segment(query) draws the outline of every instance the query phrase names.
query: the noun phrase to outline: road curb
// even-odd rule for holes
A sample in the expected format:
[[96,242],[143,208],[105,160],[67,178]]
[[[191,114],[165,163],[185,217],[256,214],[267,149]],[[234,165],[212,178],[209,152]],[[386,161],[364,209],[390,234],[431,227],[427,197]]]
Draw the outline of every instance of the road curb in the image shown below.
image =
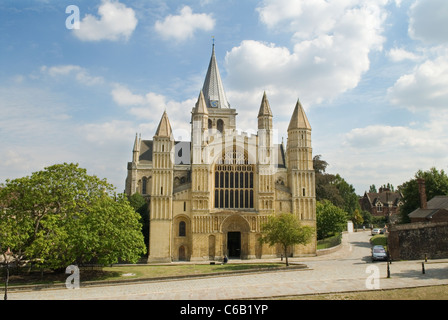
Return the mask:
[[[155,278],[131,279],[104,280],[94,281],[87,281],[79,283],[81,288],[103,286],[123,285],[141,283],[170,281],[192,279],[196,279],[213,277],[242,275],[251,274],[271,272],[282,272],[304,270],[302,271],[311,270],[306,264],[292,262],[288,268],[262,268],[249,270],[235,271],[226,271],[222,272],[176,276],[159,277]],[[32,291],[53,290],[66,289],[65,283],[58,283],[56,284],[28,285],[14,286],[8,287],[8,292],[23,292]]]

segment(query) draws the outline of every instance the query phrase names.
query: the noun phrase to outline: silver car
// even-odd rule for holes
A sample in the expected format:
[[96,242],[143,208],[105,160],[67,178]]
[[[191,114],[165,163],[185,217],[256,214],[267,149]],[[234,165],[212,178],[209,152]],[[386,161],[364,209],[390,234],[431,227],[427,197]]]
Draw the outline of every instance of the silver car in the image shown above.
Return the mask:
[[386,261],[388,257],[387,253],[382,245],[374,245],[372,249],[372,261],[376,261],[381,260]]

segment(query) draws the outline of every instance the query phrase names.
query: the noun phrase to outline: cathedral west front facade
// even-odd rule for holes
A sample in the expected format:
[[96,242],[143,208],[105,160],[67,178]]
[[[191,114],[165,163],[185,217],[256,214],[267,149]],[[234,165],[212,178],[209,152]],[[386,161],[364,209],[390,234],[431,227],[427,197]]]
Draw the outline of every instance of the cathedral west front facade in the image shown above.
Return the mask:
[[[150,220],[148,262],[220,260],[224,257],[243,259],[252,259],[280,257],[281,248],[260,243],[261,227],[270,215],[287,212],[296,215],[303,225],[316,226],[315,178],[312,159],[311,128],[303,108],[298,100],[295,105],[288,128],[287,146],[274,142],[273,114],[265,92],[262,96],[258,114],[257,134],[250,135],[236,131],[236,109],[232,109],[227,99],[221,79],[213,47],[212,54],[203,87],[191,112],[191,141],[175,141],[167,112],[164,112],[152,140],[143,140],[136,135],[133,151],[132,162],[128,162],[128,172],[125,191],[129,195],[139,192],[148,201]],[[316,236],[308,245],[297,245],[289,249],[293,256],[316,255]]]

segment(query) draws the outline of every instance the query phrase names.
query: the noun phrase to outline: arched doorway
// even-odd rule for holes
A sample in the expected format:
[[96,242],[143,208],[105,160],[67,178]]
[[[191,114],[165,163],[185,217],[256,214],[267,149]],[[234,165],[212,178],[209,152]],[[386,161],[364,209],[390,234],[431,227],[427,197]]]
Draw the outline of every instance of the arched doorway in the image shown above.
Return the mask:
[[227,234],[227,246],[228,256],[229,258],[233,258],[240,259],[241,257],[241,232],[237,231],[229,231]]
[[223,253],[227,255],[229,258],[240,259],[246,259],[249,254],[249,235],[250,229],[249,224],[246,219],[237,214],[233,214],[226,218],[222,224],[221,230],[223,234]]

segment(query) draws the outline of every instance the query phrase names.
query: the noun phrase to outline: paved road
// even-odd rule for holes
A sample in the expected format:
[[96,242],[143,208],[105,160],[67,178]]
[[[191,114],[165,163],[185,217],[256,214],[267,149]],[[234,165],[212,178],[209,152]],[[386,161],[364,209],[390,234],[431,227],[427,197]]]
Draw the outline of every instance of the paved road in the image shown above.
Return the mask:
[[11,292],[8,296],[9,300],[58,299],[76,300],[81,299],[152,300],[208,300],[262,298],[321,293],[384,289],[433,285],[448,284],[448,260],[438,261],[425,264],[425,274],[422,274],[422,261],[394,262],[390,265],[390,278],[387,278],[387,264],[383,262],[371,263],[370,258],[369,232],[365,231],[344,235],[343,245],[341,249],[335,253],[323,256],[304,258],[293,258],[292,261],[304,263],[310,268],[306,270],[297,270],[204,278],[175,280],[97,287],[82,287],[76,290],[61,289],[57,290],[47,290],[28,292]]

